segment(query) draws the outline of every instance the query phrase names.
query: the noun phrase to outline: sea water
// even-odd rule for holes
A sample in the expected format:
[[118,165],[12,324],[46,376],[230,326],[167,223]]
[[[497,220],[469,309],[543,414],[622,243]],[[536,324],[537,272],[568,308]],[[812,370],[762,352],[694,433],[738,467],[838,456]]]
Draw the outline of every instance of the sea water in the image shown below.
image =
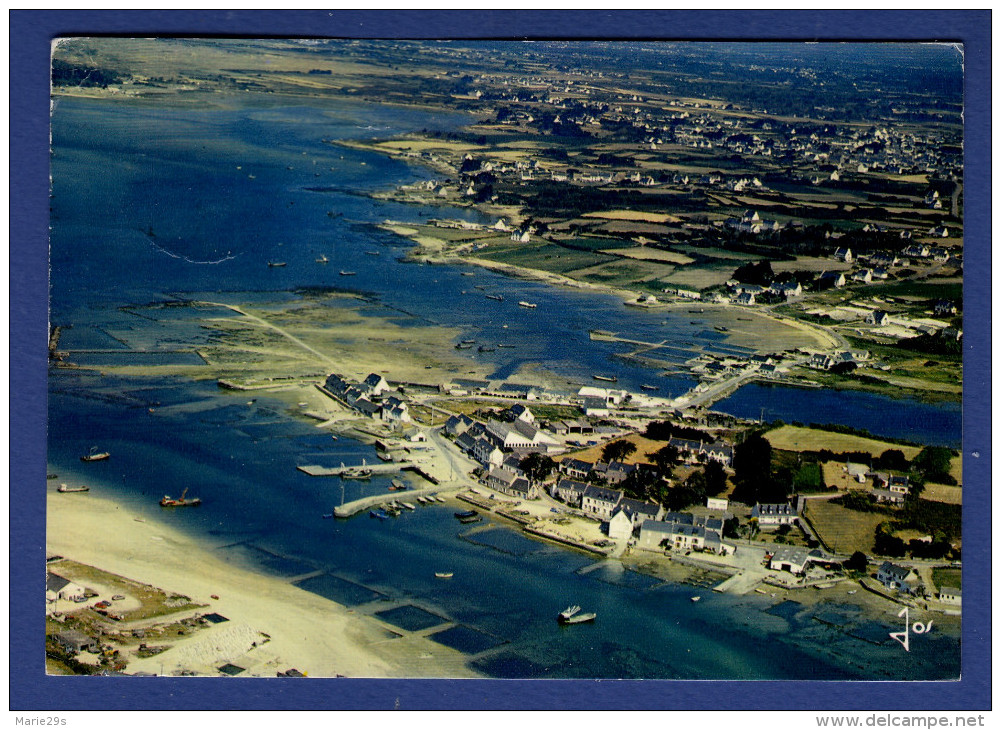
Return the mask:
[[[937,679],[959,675],[958,637],[944,634],[923,637],[907,651],[880,637],[896,619],[848,616],[843,626],[811,618],[810,609],[782,615],[765,613],[774,601],[762,596],[734,597],[661,581],[607,565],[591,571],[596,559],[521,535],[500,524],[460,525],[444,505],[408,511],[394,519],[323,520],[341,500],[387,492],[388,476],[359,481],[308,477],[296,465],[374,462],[373,448],[346,438],[334,441],[266,395],[221,391],[215,384],[168,377],[123,377],[87,371],[52,370],[49,393],[49,461],[52,471],[70,467],[96,443],[114,456],[86,467],[125,507],[196,536],[224,561],[275,575],[349,606],[388,600],[398,621],[442,621],[441,643],[466,652],[473,667],[490,676],[778,679]],[[468,121],[465,116],[356,104],[246,95],[199,106],[69,99],[59,100],[53,113],[52,322],[73,324],[65,333],[67,347],[109,351],[137,341],[158,345],[157,324],[128,310],[138,305],[204,296],[233,301],[290,299],[300,286],[345,287],[339,268],[358,272],[348,285],[419,323],[454,326],[484,342],[517,342],[518,348],[488,353],[499,374],[536,362],[565,377],[588,383],[592,372],[615,373],[626,388],[650,381],[650,371],[611,357],[622,347],[589,339],[589,328],[621,330],[638,340],[713,338],[687,322],[666,320],[662,313],[627,310],[616,297],[544,286],[477,270],[475,277],[463,277],[467,267],[425,266],[397,261],[410,244],[368,225],[388,218],[413,221],[443,216],[492,223],[473,210],[407,206],[356,195],[428,178],[434,174],[376,154],[326,145],[322,139],[362,139],[429,127],[448,131]],[[555,614],[573,602],[599,614],[594,624],[560,628]],[[160,510],[156,501],[186,489],[204,501],[198,510]],[[680,394],[692,384],[684,378],[661,379],[661,395]],[[858,405],[873,396],[834,392],[829,397]],[[506,296],[503,303],[485,299],[474,283]],[[955,423],[946,419],[939,428],[953,440]],[[894,423],[869,430],[897,436]],[[520,298],[539,304],[534,311],[516,307]],[[331,259],[325,268],[314,263],[320,253]],[[449,581],[434,578],[441,570],[455,574]],[[905,414],[914,402],[899,402]]]

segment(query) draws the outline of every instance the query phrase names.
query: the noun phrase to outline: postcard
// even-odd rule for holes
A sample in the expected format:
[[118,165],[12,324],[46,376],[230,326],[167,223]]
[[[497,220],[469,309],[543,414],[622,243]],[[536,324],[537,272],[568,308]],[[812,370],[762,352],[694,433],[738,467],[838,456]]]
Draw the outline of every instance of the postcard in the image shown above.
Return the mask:
[[976,669],[964,661],[964,556],[969,560],[970,453],[964,450],[964,277],[980,243],[966,235],[964,51],[961,43],[629,39],[523,40],[73,34],[52,41],[44,512],[45,633],[31,638],[48,677],[240,678],[243,693],[271,678],[299,678],[306,689],[325,679],[534,680],[690,680],[956,684]]

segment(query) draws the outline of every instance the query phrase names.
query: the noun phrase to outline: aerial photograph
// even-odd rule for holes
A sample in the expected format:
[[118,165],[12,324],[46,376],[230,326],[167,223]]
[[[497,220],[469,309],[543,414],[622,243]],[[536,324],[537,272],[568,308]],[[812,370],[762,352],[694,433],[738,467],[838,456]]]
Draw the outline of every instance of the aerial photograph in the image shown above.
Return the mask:
[[819,42],[379,40],[121,37],[64,37],[52,43],[44,653],[48,675],[245,677],[746,680],[955,680],[961,677],[963,437],[964,58],[957,44]]

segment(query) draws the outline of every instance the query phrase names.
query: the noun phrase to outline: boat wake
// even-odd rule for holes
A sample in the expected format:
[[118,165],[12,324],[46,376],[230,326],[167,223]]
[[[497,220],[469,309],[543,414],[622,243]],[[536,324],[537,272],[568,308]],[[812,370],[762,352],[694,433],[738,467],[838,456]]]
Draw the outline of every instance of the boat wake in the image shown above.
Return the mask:
[[219,264],[236,258],[236,256],[229,254],[221,259],[206,261],[196,260],[180,254],[175,253],[159,245],[147,237],[149,244],[157,251],[176,259],[180,259],[193,264],[206,264],[208,265]]

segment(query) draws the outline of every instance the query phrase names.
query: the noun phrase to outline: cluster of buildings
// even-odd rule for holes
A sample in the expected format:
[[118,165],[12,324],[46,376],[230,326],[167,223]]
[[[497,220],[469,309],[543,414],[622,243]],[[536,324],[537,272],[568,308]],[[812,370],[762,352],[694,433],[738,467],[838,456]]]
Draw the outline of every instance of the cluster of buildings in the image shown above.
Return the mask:
[[[912,568],[897,565],[889,561],[884,561],[879,567],[875,577],[877,581],[890,591],[906,595],[920,595],[922,587],[922,583],[917,571]],[[954,606],[958,607],[962,605],[962,588],[943,586],[939,588],[937,598],[939,602],[948,606]]]
[[[719,516],[700,516],[679,512],[666,512],[660,504],[628,498],[622,491],[609,486],[601,486],[579,480],[587,462],[566,459],[561,465],[561,472],[579,478],[561,478],[552,486],[552,495],[586,515],[607,523],[609,538],[629,540],[635,537],[638,548],[656,551],[706,551],[718,554],[731,554],[735,547],[723,541],[724,522],[730,515],[725,512]],[[612,474],[616,479],[629,470],[617,462],[602,464],[593,466],[602,474]]]
[[329,375],[319,390],[350,408],[365,416],[394,425],[408,424],[412,422],[408,404],[396,396],[385,395],[393,389],[382,376],[372,373],[361,382],[354,382],[336,374]]
[[484,480],[487,485],[501,492],[522,498],[535,498],[538,494],[536,486],[530,481],[520,467],[521,461],[530,454],[548,455],[562,453],[565,449],[564,444],[549,431],[540,427],[529,407],[519,403],[509,408],[505,414],[509,420],[490,419],[484,422],[462,415],[451,416],[445,423],[443,432],[453,439],[457,447],[482,466],[484,473]]
[[911,492],[911,485],[907,475],[894,475],[886,473],[874,472],[866,465],[849,462],[843,467],[843,471],[850,480],[861,485],[869,485],[869,493],[877,502],[898,506],[902,505]]

